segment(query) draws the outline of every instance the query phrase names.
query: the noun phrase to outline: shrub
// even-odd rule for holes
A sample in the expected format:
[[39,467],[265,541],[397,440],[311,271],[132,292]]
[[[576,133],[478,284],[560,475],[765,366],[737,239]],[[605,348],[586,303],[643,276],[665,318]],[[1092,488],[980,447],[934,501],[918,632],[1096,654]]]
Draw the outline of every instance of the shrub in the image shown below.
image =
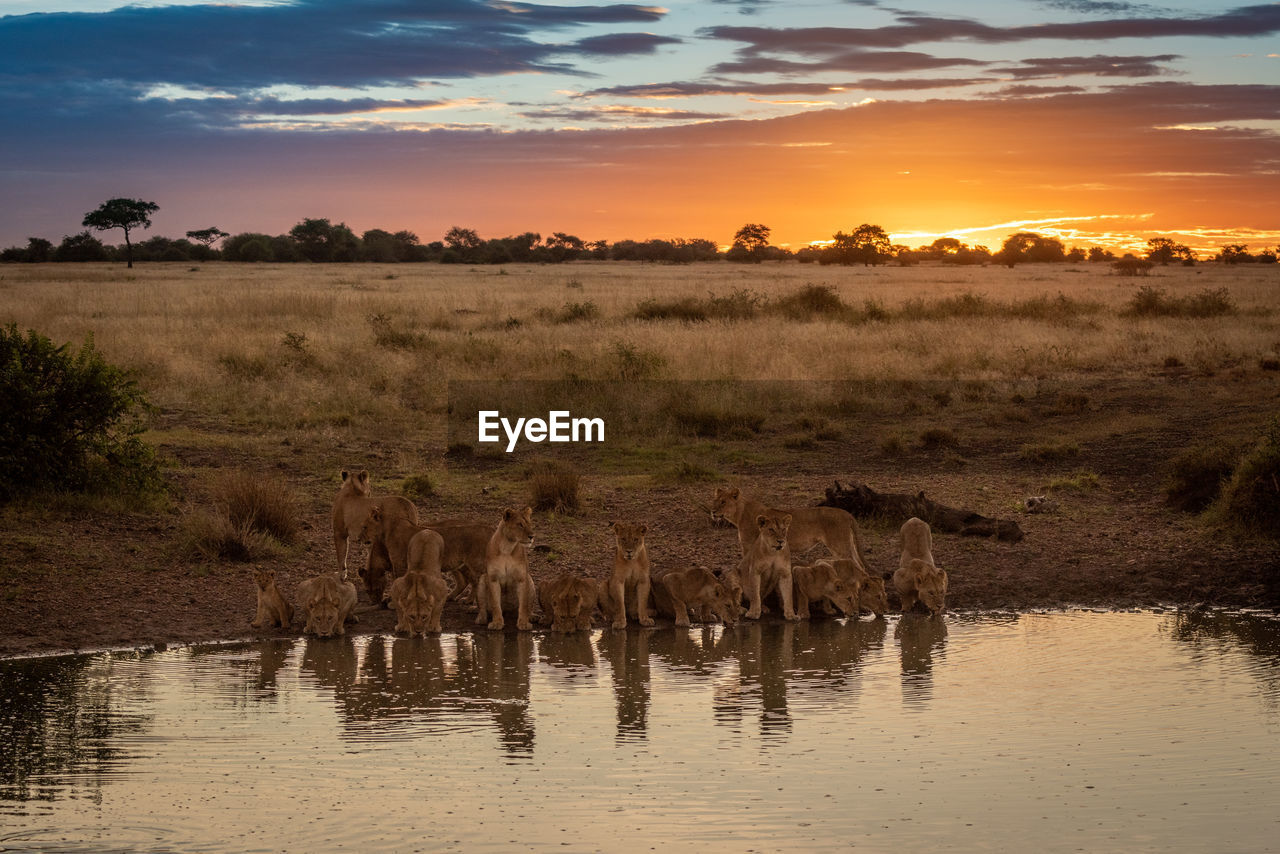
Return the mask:
[[635,381],[651,379],[659,376],[667,361],[660,353],[642,348],[628,342],[616,341],[609,350],[612,363],[612,375],[623,381]]
[[183,521],[182,548],[186,553],[211,560],[227,560],[245,562],[277,557],[284,551],[278,542],[268,534],[245,526],[237,527],[223,514],[206,510],[198,510],[187,515]]
[[428,341],[423,334],[410,330],[399,329],[392,322],[391,318],[382,313],[369,315],[366,319],[374,334],[375,345],[386,348],[391,349],[417,350],[425,346]]
[[1205,318],[1233,314],[1238,310],[1227,288],[1207,289],[1190,296],[1178,298],[1169,296],[1161,289],[1143,285],[1131,298],[1121,315],[1132,317],[1176,317]]
[[22,335],[14,323],[0,330],[0,453],[0,502],[32,490],[122,492],[141,495],[160,489],[160,478],[153,451],[138,438],[149,406],[142,392],[123,370],[106,362],[94,348],[91,335],[76,354],[66,344],[58,345],[31,329]]
[[1200,512],[1214,502],[1220,494],[1224,482],[1231,474],[1239,457],[1239,448],[1220,444],[1193,447],[1185,451],[1173,460],[1170,473],[1164,485],[1167,504],[1185,512]]
[[959,442],[957,434],[949,428],[929,428],[922,432],[919,440],[922,447],[929,449],[934,449],[957,446]]
[[411,499],[423,500],[433,497],[435,493],[435,487],[429,475],[424,473],[419,475],[412,475],[404,479],[401,486],[403,494]]
[[689,405],[676,407],[672,412],[678,431],[698,438],[725,439],[748,439],[762,430],[765,420],[764,416],[750,411]]
[[1280,538],[1280,418],[1273,418],[1255,447],[1242,457],[1211,510],[1211,515],[1221,521],[1246,532],[1273,538]]
[[224,475],[215,486],[213,494],[215,507],[230,523],[235,530],[266,533],[282,544],[293,544],[297,539],[300,526],[296,498],[285,482],[277,477],[256,472],[239,471]]
[[1094,472],[1080,471],[1068,477],[1061,477],[1051,480],[1048,485],[1048,490],[1059,491],[1074,491],[1081,492],[1096,489],[1101,486],[1101,478]]
[[548,309],[540,309],[537,313],[540,318],[546,321],[561,324],[566,324],[589,321],[596,319],[601,315],[597,306],[590,301],[582,302],[567,302],[558,312]]
[[810,284],[775,301],[770,308],[791,320],[805,320],[817,317],[828,317],[834,319],[849,318],[852,314],[849,308],[840,298],[833,286]]
[[528,470],[528,476],[531,486],[531,504],[535,510],[572,514],[579,509],[580,503],[578,494],[579,476],[575,469],[548,459],[537,459],[532,462]]

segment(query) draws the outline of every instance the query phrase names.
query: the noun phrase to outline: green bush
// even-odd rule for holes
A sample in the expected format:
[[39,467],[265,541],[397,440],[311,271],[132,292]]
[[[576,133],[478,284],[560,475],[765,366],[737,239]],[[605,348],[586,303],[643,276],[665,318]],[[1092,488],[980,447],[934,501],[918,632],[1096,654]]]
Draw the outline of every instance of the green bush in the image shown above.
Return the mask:
[[1271,421],[1257,445],[1242,457],[1211,510],[1211,515],[1223,522],[1246,532],[1280,539],[1280,417]]
[[1181,453],[1173,460],[1170,473],[1164,485],[1167,504],[1185,512],[1200,512],[1214,502],[1220,494],[1223,485],[1230,476],[1240,456],[1240,449],[1233,445],[1220,443],[1193,447]]
[[146,494],[160,489],[160,478],[153,450],[137,438],[144,428],[143,421],[150,408],[141,390],[121,369],[106,362],[94,348],[91,335],[76,354],[68,344],[58,345],[31,329],[22,335],[14,323],[0,330],[0,442],[0,502],[33,490]]

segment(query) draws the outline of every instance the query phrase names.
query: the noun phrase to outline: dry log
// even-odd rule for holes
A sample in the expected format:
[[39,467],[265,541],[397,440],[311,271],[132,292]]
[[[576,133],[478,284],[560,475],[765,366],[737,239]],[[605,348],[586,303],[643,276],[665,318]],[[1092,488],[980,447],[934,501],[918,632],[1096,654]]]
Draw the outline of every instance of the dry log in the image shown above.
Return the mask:
[[1012,542],[1023,540],[1024,533],[1016,521],[993,519],[971,511],[954,508],[931,500],[921,491],[914,495],[876,492],[865,484],[857,483],[846,486],[835,480],[834,486],[825,490],[825,498],[819,505],[841,508],[857,518],[879,517],[899,525],[914,516],[926,521],[933,531],[970,536],[984,536]]

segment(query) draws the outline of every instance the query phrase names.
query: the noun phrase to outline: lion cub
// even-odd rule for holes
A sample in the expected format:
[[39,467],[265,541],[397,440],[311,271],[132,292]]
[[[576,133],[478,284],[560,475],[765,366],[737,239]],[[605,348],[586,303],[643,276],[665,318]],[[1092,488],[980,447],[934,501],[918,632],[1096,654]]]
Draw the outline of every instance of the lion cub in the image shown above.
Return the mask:
[[893,582],[900,596],[903,613],[909,612],[918,601],[934,616],[940,615],[945,608],[945,597],[947,589],[947,573],[935,565],[931,549],[931,531],[928,524],[919,518],[913,517],[903,524],[901,530],[903,549],[898,570],[894,573]]
[[441,618],[445,602],[448,596],[448,586],[440,572],[411,568],[408,572],[393,581],[390,586],[389,592],[392,605],[396,610],[397,620],[395,631],[408,633],[410,637],[441,632]]
[[284,596],[277,584],[274,570],[257,568],[253,571],[257,589],[257,612],[250,625],[255,628],[262,628],[267,625],[285,628],[290,625],[293,615],[293,608]]
[[648,611],[648,606],[651,582],[649,560],[644,538],[648,527],[644,524],[616,522],[612,525],[615,535],[616,546],[613,571],[608,583],[609,594],[608,601],[612,616],[612,629],[626,629],[628,612],[626,592],[631,589],[635,608],[632,612],[642,626],[651,627],[654,622]]
[[299,602],[307,610],[307,618],[303,632],[313,633],[320,637],[345,634],[344,624],[348,619],[358,621],[352,613],[356,603],[357,596],[354,584],[340,579],[336,573],[324,573],[299,583],[297,590]]
[[855,560],[838,558],[836,559],[815,561],[814,566],[825,564],[832,566],[843,584],[850,593],[857,608],[857,612],[869,611],[877,617],[882,617],[889,610],[884,578],[868,574]]
[[598,591],[596,582],[565,571],[550,583],[541,586],[539,592],[544,624],[549,621],[553,632],[567,632],[590,629],[592,616],[597,607]]
[[768,511],[756,517],[757,536],[739,564],[739,576],[750,604],[745,618],[758,620],[761,615],[763,598],[776,590],[781,601],[784,619],[791,621],[798,620],[792,606],[792,571],[791,553],[788,543],[788,532],[792,519],[792,514],[775,511]]
[[651,588],[658,613],[665,617],[673,617],[676,626],[690,626],[689,610],[693,610],[705,621],[714,614],[727,626],[735,625],[737,616],[736,603],[729,588],[709,570],[701,567],[693,567],[683,570],[669,571],[655,578]]
[[486,624],[491,631],[505,629],[505,621],[503,613],[504,588],[515,593],[518,604],[517,629],[523,631],[532,630],[531,613],[535,598],[535,590],[528,566],[528,550],[533,544],[532,508],[527,506],[518,511],[512,508],[504,509],[502,518],[491,536],[486,552],[486,569],[477,598],[478,611],[476,624]]
[[809,566],[792,566],[793,597],[795,610],[801,619],[810,619],[810,603],[822,601],[833,603],[843,614],[856,616],[859,609],[856,600],[856,592],[850,590],[841,579],[835,567],[829,562],[818,562]]

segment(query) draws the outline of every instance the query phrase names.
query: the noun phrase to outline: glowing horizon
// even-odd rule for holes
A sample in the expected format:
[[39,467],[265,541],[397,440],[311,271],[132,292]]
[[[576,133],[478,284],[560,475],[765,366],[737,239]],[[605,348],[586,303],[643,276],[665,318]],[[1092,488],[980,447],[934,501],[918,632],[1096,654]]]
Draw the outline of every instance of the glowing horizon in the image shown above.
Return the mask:
[[[465,0],[443,7],[314,0],[227,5],[190,1],[126,6],[106,0],[0,0],[0,100],[7,132],[0,137],[0,192],[11,202],[0,214],[0,247],[77,233],[82,215],[113,196],[145,198],[161,205],[150,233],[173,237],[214,224],[226,231],[283,234],[303,218],[327,218],[363,229],[412,230],[429,243],[457,224],[489,237],[560,230],[587,239],[707,238],[722,245],[747,221],[770,225],[774,245],[805,246],[868,221],[913,248],[945,236],[994,249],[1015,230],[1034,230],[1075,246],[1138,250],[1150,236],[1167,236],[1205,255],[1230,242],[1261,249],[1280,241],[1280,70],[1272,44],[1280,28],[1280,2],[1245,6],[1210,0],[1190,16],[1132,3],[975,2],[960,19],[943,0],[924,0],[908,13],[871,0],[856,4],[827,0],[799,6],[766,0],[595,5],[498,4]],[[244,52],[245,31],[271,50]],[[124,57],[118,44],[141,44],[145,49]]]

